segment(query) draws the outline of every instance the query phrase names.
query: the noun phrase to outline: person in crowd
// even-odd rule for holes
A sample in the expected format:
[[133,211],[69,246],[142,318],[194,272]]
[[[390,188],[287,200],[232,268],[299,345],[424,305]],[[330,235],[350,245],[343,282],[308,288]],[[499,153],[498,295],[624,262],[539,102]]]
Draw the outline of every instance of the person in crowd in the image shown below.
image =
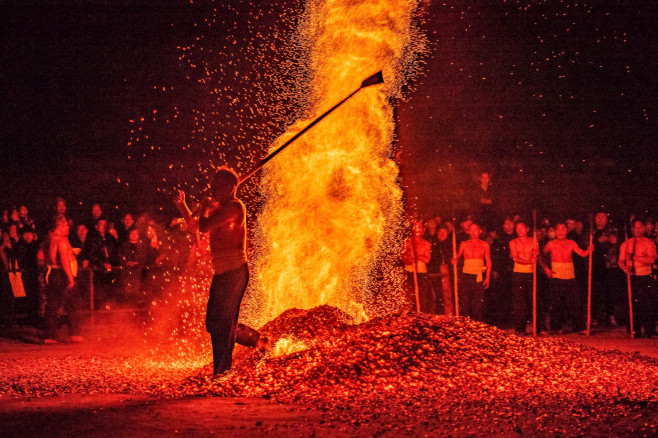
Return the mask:
[[594,219],[594,228],[592,231],[592,238],[594,246],[594,250],[592,254],[592,282],[591,286],[592,300],[592,313],[594,319],[608,322],[612,326],[618,326],[614,314],[615,297],[614,290],[610,284],[607,264],[608,254],[612,245],[610,241],[612,234],[611,228],[608,224],[608,215],[604,212],[600,211],[595,214]]
[[209,233],[211,255],[215,273],[210,288],[206,319],[206,329],[210,334],[213,352],[213,374],[220,374],[230,369],[232,364],[232,353],[236,339],[242,338],[241,332],[247,332],[252,335],[247,337],[249,345],[263,350],[267,348],[268,340],[253,329],[238,330],[238,317],[241,302],[248,283],[249,275],[246,254],[246,207],[236,196],[239,177],[233,170],[223,167],[216,171],[211,181],[212,197],[202,201],[198,211],[197,221],[185,201],[185,193],[180,190],[174,202],[186,222],[190,225],[190,229],[197,228],[191,224],[196,221],[200,233]]
[[79,224],[76,228],[76,232],[74,236],[70,242],[72,246],[74,254],[78,262],[79,266],[84,268],[88,267],[90,258],[90,242],[88,238],[88,231],[87,227],[83,224]]
[[22,280],[26,297],[26,304],[25,308],[29,323],[36,326],[38,322],[39,290],[38,278],[39,274],[39,269],[37,261],[37,255],[39,248],[39,244],[36,240],[36,235],[29,226],[23,228],[16,250],[18,266],[22,272]]
[[592,252],[593,246],[584,251],[572,240],[567,239],[567,226],[563,223],[558,223],[555,228],[556,238],[548,242],[543,249],[544,254],[550,256],[550,271],[546,273],[550,279],[549,291],[549,303],[550,329],[562,334],[566,328],[566,322],[571,321],[573,331],[581,331],[585,329],[584,318],[584,306],[575,277],[573,258],[573,253],[585,258]]
[[528,228],[524,221],[521,220],[516,223],[515,229],[518,237],[510,241],[509,249],[513,265],[511,294],[512,308],[512,319],[514,327],[516,333],[522,335],[526,334],[526,327],[532,316],[533,273],[537,263],[538,247],[533,238],[528,236]]
[[495,229],[497,218],[497,198],[494,190],[490,182],[490,175],[488,171],[481,171],[478,178],[479,184],[475,190],[473,202],[473,211],[476,212],[476,220],[480,222],[478,223],[488,230]]
[[430,259],[427,265],[427,280],[432,291],[432,293],[435,299],[435,311],[438,311],[443,305],[440,298],[442,296],[441,285],[440,263],[439,256],[437,252],[438,241],[437,234],[437,222],[432,218],[426,222],[425,232],[422,238],[430,243]]
[[107,232],[107,221],[101,218],[95,228],[97,234],[88,236],[89,242],[89,265],[94,271],[94,281],[100,286],[94,289],[98,292],[99,301],[110,301],[114,294],[114,290],[113,286],[116,280],[117,274],[113,267],[116,266],[116,239]]
[[69,333],[68,342],[83,342],[78,312],[78,294],[76,288],[74,266],[75,257],[68,239],[69,231],[69,225],[66,217],[60,216],[55,221],[55,228],[50,234],[50,240],[47,253],[45,254],[48,266],[46,293],[46,308],[45,312],[46,328],[44,343],[48,344],[57,343],[57,332],[59,321],[60,308],[65,312],[68,320]]
[[489,233],[491,237],[489,242],[492,262],[492,278],[491,285],[485,297],[485,311],[486,320],[495,325],[500,326],[506,326],[510,323],[511,313],[510,301],[509,299],[512,287],[512,280],[513,262],[510,256],[510,243],[514,238],[515,225],[510,217],[506,217],[503,223],[502,230],[499,234],[495,230]]
[[[436,246],[433,250],[432,256],[438,259],[440,279],[440,283],[435,290],[435,296],[441,298],[436,301],[441,301],[444,314],[449,315],[455,314],[452,286],[452,282],[450,272],[450,261],[452,257],[452,242],[449,238],[450,234],[446,225],[440,225],[437,230],[437,239]],[[438,312],[441,308],[437,307]]]
[[490,253],[490,248],[487,242],[481,240],[481,229],[476,223],[472,223],[469,228],[469,235],[470,239],[460,244],[459,249],[456,256],[453,260],[453,264],[457,264],[459,259],[463,256],[464,262],[459,289],[459,297],[460,315],[468,316],[475,320],[479,321],[483,321],[484,301],[484,290],[489,287],[492,265]]
[[28,208],[24,205],[19,206],[19,220],[20,224],[19,229],[24,230],[30,229],[33,233],[36,233],[36,226],[33,220],[29,215]]
[[135,224],[134,216],[130,213],[125,213],[122,219],[121,224],[117,230],[118,232],[118,244],[121,245],[128,240],[129,236],[129,232]]
[[89,231],[90,237],[95,237],[98,233],[97,225],[100,220],[105,220],[106,224],[105,225],[106,231],[109,229],[107,220],[104,218],[102,209],[99,203],[94,203],[91,208],[91,214],[85,223]]
[[147,258],[147,248],[140,241],[140,236],[139,229],[134,226],[129,231],[129,235],[128,240],[121,245],[118,255],[120,270],[119,280],[120,290],[124,298],[135,300],[138,296],[140,292],[142,271],[145,267]]
[[434,294],[428,279],[427,272],[428,274],[427,265],[431,259],[431,243],[423,238],[424,226],[421,222],[415,222],[412,229],[413,235],[404,242],[404,251],[402,254],[402,260],[404,264],[407,275],[409,289],[414,292],[417,285],[418,290],[418,298],[414,293],[411,301],[415,304],[412,308],[416,309],[416,300],[418,300],[420,311],[424,313],[435,313],[435,303]]
[[5,233],[8,231],[9,224],[10,222],[9,211],[8,209],[4,209],[2,210],[2,214],[0,217],[0,234]]
[[631,278],[631,287],[632,293],[634,337],[638,338],[642,336],[642,328],[646,337],[650,338],[656,334],[656,320],[658,308],[658,295],[656,291],[656,284],[652,275],[652,266],[656,259],[656,246],[652,241],[644,236],[645,230],[644,221],[639,218],[634,218],[631,222],[631,228],[633,236],[620,245],[619,265]]

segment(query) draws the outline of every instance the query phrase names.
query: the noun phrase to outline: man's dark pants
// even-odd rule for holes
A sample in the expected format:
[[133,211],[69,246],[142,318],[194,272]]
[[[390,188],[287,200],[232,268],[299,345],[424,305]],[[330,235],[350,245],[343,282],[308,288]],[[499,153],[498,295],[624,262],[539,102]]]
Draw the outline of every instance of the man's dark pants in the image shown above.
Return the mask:
[[213,353],[214,373],[219,374],[231,368],[232,360],[232,354],[235,342],[235,337],[240,305],[249,280],[249,271],[246,263],[240,267],[214,276],[211,284],[207,308],[206,323],[206,328],[211,337]]

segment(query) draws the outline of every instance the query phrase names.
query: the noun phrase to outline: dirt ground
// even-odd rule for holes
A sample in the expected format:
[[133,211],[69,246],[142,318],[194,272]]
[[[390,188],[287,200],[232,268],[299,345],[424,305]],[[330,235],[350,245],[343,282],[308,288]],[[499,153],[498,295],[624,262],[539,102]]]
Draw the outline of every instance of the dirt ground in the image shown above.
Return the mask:
[[[480,401],[463,400],[452,404],[454,410],[433,409],[429,406],[411,406],[401,412],[383,407],[380,414],[370,411],[367,418],[359,416],[359,406],[343,406],[334,409],[310,405],[279,403],[269,398],[209,397],[158,397],[125,393],[67,393],[55,396],[33,397],[10,397],[0,392],[0,437],[126,436],[155,437],[179,435],[189,437],[226,436],[467,436],[574,436],[583,434],[593,436],[657,436],[658,406],[653,402],[647,404],[602,403],[602,408],[592,407],[592,419],[583,427],[583,418],[587,418],[587,406],[560,404],[542,407],[519,405],[517,411],[509,400],[493,401],[485,405]],[[139,337],[138,324],[127,323],[132,317],[129,310],[111,317],[98,314],[87,322],[85,344],[38,345],[29,330],[20,329],[6,330],[0,334],[0,364],[25,363],[38,367],[45,356],[51,361],[77,359],[95,361],[138,354],[147,347]],[[570,341],[599,349],[658,358],[658,339],[630,339],[623,329],[610,329],[590,336],[570,335],[563,336]]]

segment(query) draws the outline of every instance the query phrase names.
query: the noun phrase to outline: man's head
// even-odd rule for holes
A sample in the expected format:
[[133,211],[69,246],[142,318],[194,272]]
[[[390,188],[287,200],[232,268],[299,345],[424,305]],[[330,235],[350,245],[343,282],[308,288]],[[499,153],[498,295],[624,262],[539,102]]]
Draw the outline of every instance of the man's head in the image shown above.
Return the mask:
[[211,180],[211,188],[214,198],[223,199],[234,197],[237,187],[239,179],[237,174],[231,169],[227,167],[221,167],[216,171]]
[[129,233],[128,238],[129,236],[129,242],[132,244],[137,244],[139,241],[139,230],[138,228],[133,226],[129,229]]
[[28,244],[32,243],[35,239],[35,234],[30,230],[26,230],[21,236],[23,241]]
[[24,218],[28,216],[28,210],[26,206],[25,205],[21,205],[19,208],[19,215]]
[[429,219],[426,224],[426,226],[427,230],[430,235],[434,235],[436,233],[437,223],[434,219]]
[[584,227],[584,225],[582,221],[578,220],[576,220],[575,227],[576,228],[574,228],[577,234],[582,234]]
[[469,228],[468,231],[469,237],[472,239],[479,239],[481,234],[481,229],[476,223],[472,223]]
[[78,237],[81,242],[84,242],[87,236],[88,232],[88,230],[86,226],[82,224],[79,224],[76,229],[76,233]]
[[566,227],[568,232],[575,230],[576,224],[576,220],[573,218],[567,218],[565,222]]
[[568,233],[566,224],[564,223],[558,223],[555,228],[555,234],[557,239],[560,240],[565,239]]
[[13,222],[14,221],[18,221],[20,217],[19,213],[18,208],[14,207],[11,208],[10,216]]
[[123,217],[122,221],[123,225],[126,230],[130,229],[135,223],[134,216],[130,213],[126,213]]
[[449,233],[448,228],[445,226],[439,226],[438,230],[437,231],[437,236],[438,240],[442,242],[448,239]]
[[55,199],[55,208],[57,215],[63,215],[65,214],[67,209],[66,205],[66,201],[63,198],[59,197]]
[[96,203],[94,204],[93,204],[91,208],[92,216],[95,220],[97,220],[101,217],[102,213],[102,210],[100,204]]
[[460,225],[463,231],[468,233],[470,228],[473,223],[472,217],[471,216],[467,216],[461,221]]
[[607,214],[603,212],[599,212],[595,214],[594,220],[596,228],[600,230],[604,229],[607,224],[608,220]]
[[528,229],[526,225],[523,221],[519,221],[516,225],[516,232],[519,237],[526,237],[527,235]]
[[97,222],[96,227],[97,231],[99,232],[101,236],[104,236],[107,230],[107,220],[103,219],[101,219]]
[[513,234],[514,230],[514,223],[511,218],[508,217],[504,219],[503,225],[503,229],[505,233],[509,235]]
[[637,218],[633,220],[631,226],[632,232],[634,237],[640,237],[644,236],[645,230],[644,220]]

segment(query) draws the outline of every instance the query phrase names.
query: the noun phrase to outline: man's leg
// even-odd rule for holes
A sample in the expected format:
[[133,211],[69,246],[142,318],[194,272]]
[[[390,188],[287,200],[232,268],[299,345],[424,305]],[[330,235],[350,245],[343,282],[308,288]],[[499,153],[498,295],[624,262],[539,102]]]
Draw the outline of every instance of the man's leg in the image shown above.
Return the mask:
[[235,342],[235,337],[237,322],[241,301],[247,286],[249,275],[246,264],[239,268],[214,276],[211,284],[206,319],[206,327],[211,336],[213,349],[214,373],[218,374],[230,369],[232,362],[232,353]]

